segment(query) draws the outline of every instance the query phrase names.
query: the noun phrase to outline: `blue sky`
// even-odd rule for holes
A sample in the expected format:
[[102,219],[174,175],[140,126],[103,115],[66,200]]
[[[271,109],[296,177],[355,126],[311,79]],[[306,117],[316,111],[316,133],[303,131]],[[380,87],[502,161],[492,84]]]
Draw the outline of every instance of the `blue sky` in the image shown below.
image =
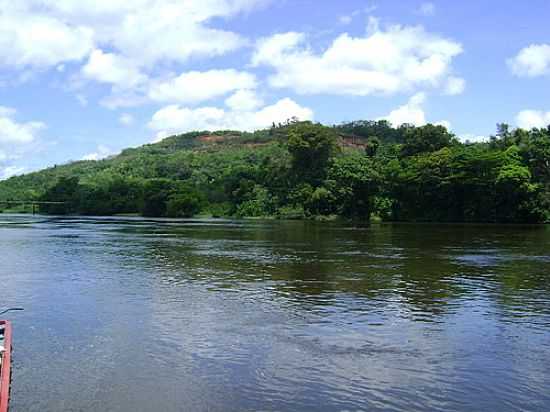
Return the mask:
[[396,125],[405,122],[421,125],[427,122],[446,124],[460,138],[476,139],[493,133],[497,122],[506,122],[516,127],[542,127],[550,123],[550,28],[550,5],[547,0],[499,1],[295,0],[153,0],[0,0],[0,179],[71,160],[97,159],[117,153],[124,148],[154,141],[173,133],[199,129],[233,128],[251,131],[293,116],[329,124],[352,120],[386,118]]

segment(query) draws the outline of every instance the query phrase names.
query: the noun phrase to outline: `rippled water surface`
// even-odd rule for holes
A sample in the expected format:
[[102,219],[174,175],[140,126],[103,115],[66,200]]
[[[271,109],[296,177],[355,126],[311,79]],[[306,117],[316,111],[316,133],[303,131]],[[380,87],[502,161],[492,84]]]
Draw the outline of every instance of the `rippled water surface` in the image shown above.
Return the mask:
[[377,225],[361,227],[331,223],[236,221],[151,221],[136,219],[48,218],[0,215],[0,307],[24,306],[27,311],[10,315],[14,323],[14,363],[11,411],[378,411],[550,410],[550,226]]

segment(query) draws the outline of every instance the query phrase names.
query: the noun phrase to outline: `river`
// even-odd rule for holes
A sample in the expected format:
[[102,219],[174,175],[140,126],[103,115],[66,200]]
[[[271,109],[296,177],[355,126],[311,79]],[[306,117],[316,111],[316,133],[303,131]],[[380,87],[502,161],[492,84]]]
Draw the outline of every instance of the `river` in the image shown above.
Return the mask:
[[0,307],[23,306],[27,310],[9,315],[14,324],[14,358],[11,412],[49,411],[393,411],[550,410],[550,226],[375,224],[365,227],[337,223],[205,220],[172,221],[131,218],[58,218],[0,215]]

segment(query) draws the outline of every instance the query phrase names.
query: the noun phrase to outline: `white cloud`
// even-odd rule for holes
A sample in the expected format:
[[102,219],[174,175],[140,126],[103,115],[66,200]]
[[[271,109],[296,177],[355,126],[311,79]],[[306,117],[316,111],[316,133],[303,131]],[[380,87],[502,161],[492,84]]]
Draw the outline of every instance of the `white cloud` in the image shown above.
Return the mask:
[[489,141],[490,138],[487,136],[472,134],[462,134],[464,135],[459,135],[458,138],[461,142],[466,143],[474,143],[485,142]]
[[13,118],[16,112],[14,109],[0,106],[0,145],[13,144],[24,144],[31,143],[35,138],[39,131],[45,128],[45,124],[41,122],[35,122],[19,123]]
[[418,93],[410,98],[406,104],[397,108],[381,119],[387,120],[394,126],[399,126],[403,124],[409,124],[419,126],[426,124],[426,119],[423,107],[426,97],[424,93]]
[[294,116],[302,120],[313,120],[313,112],[308,108],[299,105],[289,98],[284,98],[272,105],[266,106],[256,111],[243,111],[227,110],[215,107],[188,108],[177,105],[170,105],[161,109],[154,114],[149,124],[150,129],[156,131],[158,139],[174,134],[195,130],[223,130],[227,129],[252,131],[270,126],[273,122],[277,123],[286,121]]
[[194,56],[201,56],[208,57],[221,55],[234,50],[244,45],[244,39],[232,32],[210,28],[206,24],[205,18],[214,17],[217,13],[217,5],[212,1],[205,2],[214,9],[208,10],[205,5],[204,16],[196,14],[199,1],[195,1],[179,4],[167,1],[162,1],[149,8],[143,8],[123,18],[119,27],[113,29],[114,33],[111,40],[114,46],[125,54],[141,62],[145,65],[150,65],[163,60],[183,62]]
[[10,177],[22,174],[25,170],[25,168],[24,167],[14,166],[8,166],[4,167],[0,167],[0,180],[8,179]]
[[131,114],[127,113],[123,113],[119,118],[119,121],[122,125],[129,126],[133,124],[135,120],[133,116]]
[[[153,6],[166,6],[175,5],[189,14],[189,17],[196,21],[203,21],[213,17],[229,16],[236,13],[249,10],[263,3],[261,1],[253,0],[188,0],[184,1],[178,0],[134,0],[130,1],[126,0],[57,0],[54,2],[46,2],[52,8],[61,12],[65,15],[75,18],[84,16],[101,17],[106,17],[129,13],[144,9]],[[32,3],[39,4],[43,4],[45,0],[36,0]]]
[[86,78],[98,81],[98,82],[111,84],[124,89],[134,87],[144,83],[148,79],[139,70],[131,60],[115,54],[109,53],[104,53],[102,50],[96,49],[91,54],[87,63],[82,67],[82,75]]
[[436,11],[435,5],[430,2],[426,2],[421,4],[418,10],[418,13],[424,16],[434,16]]
[[[149,79],[171,70],[174,64],[187,63],[190,59],[205,58],[223,55],[246,45],[248,40],[234,32],[218,28],[217,18],[229,18],[239,13],[244,13],[262,5],[270,0],[55,0],[0,0],[0,67],[16,68],[20,72],[9,81],[25,82],[44,69],[53,69],[71,76],[71,70],[78,64],[80,76],[72,76],[70,89],[80,94],[79,89],[87,85],[83,80],[93,81],[112,85],[110,95],[100,99],[101,104],[111,109],[135,106],[150,101],[148,95]],[[185,95],[175,96],[152,89],[159,101],[186,103],[187,89]],[[226,94],[239,88],[229,88]],[[84,100],[75,96],[84,106]]]
[[11,163],[17,159],[24,153],[33,149],[37,142],[38,133],[46,127],[44,123],[36,121],[26,122],[19,122],[15,119],[16,113],[15,109],[8,107],[0,106],[0,179],[4,179],[22,172],[25,168]]
[[452,76],[447,79],[447,82],[445,86],[444,93],[448,95],[457,95],[462,94],[465,88],[465,80],[461,78]]
[[216,17],[229,17],[241,12],[246,12],[261,4],[263,0],[188,0],[184,1],[166,0],[97,1],[91,0],[77,1],[64,0],[51,3],[57,15],[68,16],[75,20],[99,22],[94,24],[99,40],[109,44],[121,54],[138,62],[142,65],[151,65],[161,61],[171,61],[184,62],[195,56],[214,56],[221,55],[244,45],[245,41],[236,33],[211,27],[211,20]]
[[391,94],[410,91],[422,87],[444,87],[450,76],[452,59],[462,52],[462,44],[425,31],[421,26],[411,27],[394,25],[385,30],[379,28],[376,20],[370,19],[367,34],[362,37],[353,37],[346,33],[338,36],[324,52],[318,54],[307,44],[305,34],[293,32],[278,34],[262,39],[258,42],[252,60],[253,66],[271,66],[276,72],[268,78],[270,85],[277,88],[289,88],[301,94],[333,94],[352,95]]
[[451,123],[447,120],[442,120],[432,123],[437,126],[442,126],[446,128],[449,132],[452,128],[452,127]]
[[408,124],[416,126],[422,126],[428,123],[432,123],[436,125],[441,125],[450,130],[451,126],[450,122],[446,120],[442,120],[434,122],[427,122],[424,108],[424,104],[426,100],[426,93],[421,92],[412,96],[407,103],[390,112],[389,114],[379,119],[382,120],[388,120],[395,128],[403,124]]
[[515,75],[522,77],[535,77],[550,74],[550,44],[533,44],[523,49],[515,56],[507,61],[509,67]]
[[253,90],[243,89],[244,90],[239,90],[225,100],[225,104],[234,111],[252,111],[262,106],[263,102],[257,95]]
[[245,45],[247,41],[235,33],[214,27],[213,19],[217,17],[230,17],[241,12],[246,12],[262,4],[266,0],[131,0],[20,0],[14,1],[0,0],[0,65],[48,68],[65,62],[82,60],[95,48],[101,47],[131,60],[136,67],[152,67],[160,62],[184,62],[193,57],[207,57],[221,55]]
[[99,145],[96,150],[96,152],[90,153],[82,157],[81,160],[91,160],[96,161],[105,158],[114,154],[115,154],[115,152],[106,146],[102,145]]
[[284,98],[272,105],[263,107],[262,109],[252,114],[252,118],[250,122],[244,122],[241,128],[250,130],[262,128],[270,126],[274,123],[282,123],[289,119],[294,117],[300,120],[313,120],[314,113],[311,109],[301,106],[289,98]]
[[174,102],[188,104],[192,104],[225,95],[230,92],[241,89],[252,89],[256,87],[256,80],[254,75],[246,72],[240,72],[233,69],[225,70],[212,70],[203,72],[195,71],[183,73],[177,77],[164,81],[153,82],[150,87],[148,95],[152,100],[162,102]]
[[[111,76],[106,80],[110,80],[114,83],[119,82],[113,89],[111,95],[101,100],[101,104],[110,109],[136,106],[147,103],[153,102],[189,104],[194,105],[212,99],[224,96],[234,91],[254,89],[257,85],[256,77],[251,73],[229,69],[224,70],[192,71],[182,73],[178,76],[173,76],[163,79],[147,79],[134,72],[135,76],[124,76],[124,70],[114,70],[113,74],[109,75],[107,70],[98,70],[98,80],[101,76]],[[125,81],[135,85],[135,87],[122,87]],[[129,81],[136,78],[136,81]]]
[[533,128],[545,128],[550,126],[550,111],[547,112],[535,110],[522,110],[516,117],[516,123],[518,127],[529,130]]
[[69,24],[62,20],[43,14],[30,12],[25,6],[25,0],[20,0],[16,2],[0,2],[0,66],[22,67],[26,66],[37,67],[49,67],[57,65],[62,62],[83,60],[90,51],[93,45],[93,29],[82,25]]

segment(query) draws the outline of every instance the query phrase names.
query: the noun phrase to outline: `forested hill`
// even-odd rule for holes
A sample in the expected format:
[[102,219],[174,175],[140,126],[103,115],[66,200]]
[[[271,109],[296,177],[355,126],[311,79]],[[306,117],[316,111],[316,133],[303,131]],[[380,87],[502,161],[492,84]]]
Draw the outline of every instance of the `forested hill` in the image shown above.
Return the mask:
[[34,200],[63,201],[63,205],[42,206],[41,213],[107,215],[133,213],[149,216],[189,217],[197,215],[252,217],[305,218],[331,216],[367,220],[374,216],[382,220],[465,222],[545,222],[550,220],[550,129],[511,130],[505,125],[499,125],[497,134],[485,143],[461,143],[442,126],[428,125],[422,127],[404,126],[394,128],[384,121],[361,121],[330,127],[304,122],[293,121],[254,133],[229,131],[189,133],[170,137],[161,142],[123,151],[120,155],[99,161],[79,161],[0,181],[0,200]]

